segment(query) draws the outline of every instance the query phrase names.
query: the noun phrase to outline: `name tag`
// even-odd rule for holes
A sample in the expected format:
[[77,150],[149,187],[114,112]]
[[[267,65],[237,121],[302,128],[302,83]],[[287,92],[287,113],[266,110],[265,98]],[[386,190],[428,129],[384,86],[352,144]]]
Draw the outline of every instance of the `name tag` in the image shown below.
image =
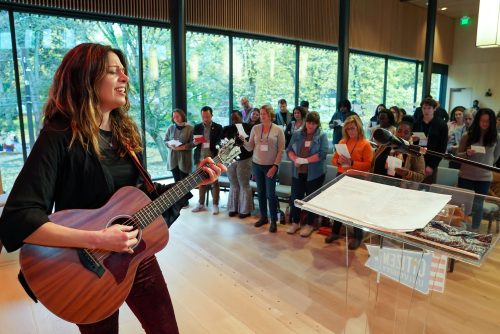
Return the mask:
[[421,138],[419,141],[419,146],[423,146],[426,147],[428,143],[428,139],[426,138]]
[[305,141],[305,145],[303,145],[307,148],[311,146],[311,141]]
[[268,145],[266,144],[262,144],[264,145],[260,145],[260,151],[268,151],[269,149]]
[[210,148],[210,142],[206,142],[202,144],[202,148]]

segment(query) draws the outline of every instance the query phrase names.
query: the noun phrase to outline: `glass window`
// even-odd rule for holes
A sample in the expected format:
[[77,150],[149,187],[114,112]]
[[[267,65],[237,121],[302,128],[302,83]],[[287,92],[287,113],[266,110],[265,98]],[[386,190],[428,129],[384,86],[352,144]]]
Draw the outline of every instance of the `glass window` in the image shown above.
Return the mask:
[[17,103],[13,61],[11,36],[9,22],[8,12],[4,11],[0,11],[0,74],[1,78],[0,93],[0,160],[2,184],[4,192],[9,192],[18,174],[24,163],[23,158],[19,112]]
[[418,72],[417,87],[417,91],[415,104],[413,110],[413,111],[418,107],[419,107],[422,100],[423,82],[423,64],[420,63],[418,66]]
[[172,78],[171,65],[170,30],[166,29],[150,27],[145,27],[142,29],[143,39],[143,68],[145,108],[145,137],[147,168],[153,179],[165,178],[171,176],[171,172],[166,169],[167,150],[164,140],[167,129],[171,123],[172,101]]
[[[328,123],[336,109],[336,95],[337,73],[337,51],[328,50],[308,47],[300,47],[300,53],[299,76],[299,101],[308,100],[310,105],[309,110],[318,111],[320,115],[323,129],[328,129]],[[327,131],[330,137],[332,136],[332,131]]]
[[397,106],[403,108],[408,112],[412,113],[413,112],[415,84],[415,63],[413,62],[395,60],[389,59],[388,62],[387,79],[386,102],[386,107]]
[[385,62],[384,58],[351,53],[349,63],[349,86],[348,93],[353,109],[361,118],[365,127],[369,125],[369,119],[374,115],[375,109],[379,104],[383,102],[384,80],[384,76]]
[[255,107],[259,107],[264,104],[269,104],[276,110],[278,110],[278,100],[284,98],[290,107],[295,99],[295,46],[287,44],[275,43],[250,39],[233,38],[233,80],[234,94],[233,98],[235,109],[239,104],[239,100],[241,96],[247,96],[251,105]]
[[54,73],[66,53],[73,47],[84,42],[93,42],[107,44],[120,49],[124,52],[129,63],[129,73],[131,89],[129,95],[131,106],[131,114],[136,121],[140,121],[138,73],[138,51],[136,45],[138,31],[137,27],[119,24],[66,18],[19,13],[15,13],[15,22],[17,51],[20,60],[19,67],[24,122],[28,149],[33,145],[42,124],[42,111]]
[[201,115],[200,111],[202,107],[208,105],[213,109],[213,121],[220,124],[225,125],[229,125],[229,37],[218,35],[188,32],[186,37],[187,49],[187,66],[186,70],[187,80],[187,92],[188,120],[193,125],[201,122]]
[[[431,80],[430,95],[437,101],[439,101],[442,76],[441,74],[433,73],[431,75]],[[422,101],[423,77],[423,64],[419,64],[419,76],[417,86],[417,100],[415,104],[415,108],[420,106],[420,102]]]
[[438,101],[440,97],[440,91],[442,75],[440,74],[432,73],[431,78],[431,82],[430,95],[432,95],[434,99]]

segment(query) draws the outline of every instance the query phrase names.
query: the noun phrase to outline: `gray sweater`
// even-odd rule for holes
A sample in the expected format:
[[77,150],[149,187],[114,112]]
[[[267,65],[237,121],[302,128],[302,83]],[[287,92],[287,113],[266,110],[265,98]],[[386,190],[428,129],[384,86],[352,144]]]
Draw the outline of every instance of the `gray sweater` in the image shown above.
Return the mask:
[[177,167],[183,172],[188,174],[192,172],[193,160],[192,156],[193,142],[193,125],[187,124],[181,130],[177,129],[175,124],[172,124],[167,130],[165,138],[165,142],[175,139],[179,141],[183,144],[187,144],[184,150],[174,150],[168,147],[167,148],[168,155],[167,160],[167,169],[170,171]]
[[[490,146],[486,146],[485,149],[486,153],[475,153],[470,157],[466,156],[468,134],[466,134],[460,139],[460,144],[458,150],[457,156],[488,165],[492,167],[498,159],[500,155],[500,136],[497,136],[497,142]],[[459,176],[465,179],[475,181],[492,181],[492,172],[488,170],[483,169],[470,165],[462,163],[460,169]],[[482,139],[479,143],[472,143],[472,145],[483,146]]]
[[[245,148],[249,151],[253,150],[253,162],[262,165],[272,165],[274,164],[279,165],[281,161],[283,152],[285,145],[285,138],[283,128],[273,123],[268,134],[263,134],[262,131],[263,124],[258,124],[252,128],[248,142],[245,143]],[[267,151],[265,149],[267,144]]]

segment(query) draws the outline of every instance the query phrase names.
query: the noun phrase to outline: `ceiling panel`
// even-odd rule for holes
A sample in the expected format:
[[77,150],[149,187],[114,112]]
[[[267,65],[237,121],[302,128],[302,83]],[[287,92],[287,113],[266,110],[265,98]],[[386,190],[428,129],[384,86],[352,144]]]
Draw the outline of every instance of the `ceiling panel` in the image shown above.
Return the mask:
[[[467,16],[472,17],[478,15],[479,4],[479,0],[438,0],[437,4],[438,12],[447,16],[454,18],[459,18],[463,16]],[[425,0],[399,0],[402,2],[408,3],[423,7],[426,7],[427,1]],[[446,7],[447,9],[442,12],[441,8]]]

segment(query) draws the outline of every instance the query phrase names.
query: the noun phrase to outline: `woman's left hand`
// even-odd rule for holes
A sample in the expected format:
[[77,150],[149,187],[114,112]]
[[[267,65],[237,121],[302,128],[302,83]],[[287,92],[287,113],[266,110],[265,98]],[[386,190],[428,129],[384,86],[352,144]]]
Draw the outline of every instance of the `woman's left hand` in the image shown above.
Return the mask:
[[395,170],[396,174],[400,175],[402,177],[406,177],[408,175],[409,171],[408,169],[404,168],[395,168]]
[[198,164],[198,167],[202,167],[203,170],[208,174],[208,178],[199,183],[198,186],[203,185],[210,184],[216,181],[218,177],[219,177],[221,173],[227,171],[227,167],[222,164],[218,164],[216,165],[212,159],[213,158],[208,157],[204,159]]
[[339,155],[338,162],[342,165],[346,166],[347,165],[351,166],[351,159],[344,156],[343,155]]
[[276,173],[278,169],[279,168],[275,165],[273,165],[268,171],[266,175],[269,178],[273,178]]

